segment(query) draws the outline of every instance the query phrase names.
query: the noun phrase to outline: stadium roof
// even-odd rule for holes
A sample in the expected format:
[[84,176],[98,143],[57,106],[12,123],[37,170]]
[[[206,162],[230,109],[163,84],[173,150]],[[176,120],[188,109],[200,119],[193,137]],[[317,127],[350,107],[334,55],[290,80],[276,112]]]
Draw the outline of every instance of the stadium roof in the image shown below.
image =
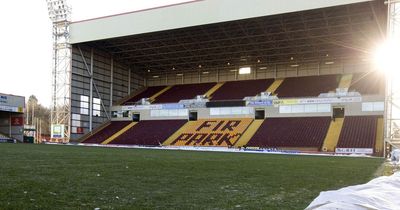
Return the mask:
[[366,0],[279,0],[253,0],[249,1],[237,0],[200,0],[181,4],[76,22],[71,24],[71,40],[72,44],[85,43],[111,53],[115,59],[141,70],[164,71],[174,69],[192,69],[201,65],[202,67],[223,68],[228,62],[237,66],[259,63],[263,64],[285,62],[297,62],[328,59],[340,59],[347,56],[364,58],[376,42],[384,37],[386,29],[386,10],[383,0],[370,1]]

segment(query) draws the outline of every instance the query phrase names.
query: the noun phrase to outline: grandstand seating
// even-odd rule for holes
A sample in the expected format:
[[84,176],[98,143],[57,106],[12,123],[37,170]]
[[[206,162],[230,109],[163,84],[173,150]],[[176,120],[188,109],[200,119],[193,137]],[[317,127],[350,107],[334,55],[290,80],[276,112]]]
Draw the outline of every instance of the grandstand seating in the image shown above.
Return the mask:
[[320,149],[322,145],[330,124],[331,118],[329,117],[294,117],[290,118],[268,118],[264,121],[260,127],[248,143],[247,146],[262,147],[266,148],[285,147],[309,147],[316,148]]
[[225,82],[217,91],[212,94],[211,99],[212,100],[241,100],[245,97],[250,96],[254,96],[260,93],[261,92],[265,92],[267,89],[274,81],[273,79],[261,79],[257,80],[253,80],[235,81]]
[[374,148],[375,144],[376,135],[377,129],[377,121],[379,116],[345,116],[344,122],[342,130],[339,139],[338,143],[337,148]]
[[192,99],[196,97],[198,95],[202,95],[204,94],[216,84],[217,83],[201,83],[199,84],[192,84],[176,85],[157,97],[156,98],[154,103],[176,103],[184,99]]
[[143,98],[149,98],[160,91],[164,89],[167,86],[155,86],[153,87],[149,87],[144,90],[138,94],[136,95],[135,95],[123,103],[124,104],[128,104],[136,102]]
[[239,139],[254,119],[244,118],[242,119],[205,119],[196,121],[188,122],[191,124],[187,128],[181,131],[177,138],[172,141],[171,145],[180,146],[233,146]]
[[111,121],[111,123],[110,124],[99,131],[98,131],[84,140],[82,143],[99,144],[126,126],[130,123],[132,122],[128,121]]
[[383,75],[379,72],[370,72],[366,73],[358,73],[353,75],[353,79],[352,80],[350,88],[349,86],[349,91],[356,91],[363,95],[367,95],[384,94],[385,84],[385,79]]
[[[258,125],[245,141],[238,142],[243,134],[248,131],[254,120],[249,118],[201,119],[196,121],[178,120],[148,120],[140,121],[132,127],[126,127],[131,121],[114,121],[99,131],[88,137],[83,143],[87,143],[129,145],[158,146],[162,144],[176,146],[238,146],[239,143],[251,147],[276,148],[302,148],[306,151],[310,148],[320,150],[324,144],[331,121],[331,117],[313,117],[295,117],[269,118],[258,121]],[[345,116],[342,126],[336,132],[335,142],[330,145],[330,152],[335,148],[375,148],[375,142],[377,138],[377,120],[379,116]],[[294,97],[314,97],[334,90],[339,86],[340,75],[324,75],[320,76],[297,77],[282,79],[276,86],[274,94],[277,94],[279,98]],[[197,95],[203,95],[217,84],[215,83],[203,83],[199,84],[186,84],[182,85],[150,87],[123,103],[135,102],[143,98],[155,98],[153,103],[175,103],[185,99],[192,99]],[[222,83],[211,96],[212,103],[226,103],[230,100],[237,102],[247,96],[254,96],[266,90],[274,83],[274,79],[260,79],[258,80],[234,81]],[[354,74],[350,90],[356,90],[363,94],[381,94],[384,89],[384,80],[375,73],[368,74]],[[122,131],[117,135],[113,135],[119,131]],[[107,138],[109,141],[104,142]]]
[[163,142],[171,135],[187,122],[187,120],[144,120],[146,121],[141,121],[124,133],[119,136],[114,140],[108,144],[131,145],[156,146],[158,146]]
[[316,76],[298,77],[285,78],[281,85],[277,88],[274,94],[277,94],[279,98],[294,97],[315,97],[322,93],[326,93],[331,91],[335,91],[338,86],[340,79],[340,75],[324,75],[320,76]]

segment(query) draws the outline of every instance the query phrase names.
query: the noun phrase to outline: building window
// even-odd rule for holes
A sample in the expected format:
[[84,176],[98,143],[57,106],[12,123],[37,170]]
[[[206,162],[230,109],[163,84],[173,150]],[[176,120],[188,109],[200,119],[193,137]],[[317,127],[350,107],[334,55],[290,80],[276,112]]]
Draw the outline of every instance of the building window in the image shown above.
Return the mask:
[[101,116],[101,100],[98,98],[93,98],[93,116],[97,116],[97,117]]
[[86,115],[90,114],[89,113],[89,97],[87,96],[81,95],[80,100],[80,113]]

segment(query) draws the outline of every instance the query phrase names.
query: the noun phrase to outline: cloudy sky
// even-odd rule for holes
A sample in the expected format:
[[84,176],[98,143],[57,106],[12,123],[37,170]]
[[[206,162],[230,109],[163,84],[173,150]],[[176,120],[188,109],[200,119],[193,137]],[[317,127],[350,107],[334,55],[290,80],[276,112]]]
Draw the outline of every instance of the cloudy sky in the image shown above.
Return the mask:
[[[0,93],[19,95],[27,97],[31,95],[36,95],[40,103],[48,107],[51,102],[51,70],[52,48],[51,23],[48,17],[46,0],[23,0],[19,1],[0,1],[0,23],[1,27],[0,38]],[[189,0],[104,0],[100,1],[96,0],[67,0],[68,4],[72,7],[72,20],[74,21],[92,18],[160,6],[188,1]]]

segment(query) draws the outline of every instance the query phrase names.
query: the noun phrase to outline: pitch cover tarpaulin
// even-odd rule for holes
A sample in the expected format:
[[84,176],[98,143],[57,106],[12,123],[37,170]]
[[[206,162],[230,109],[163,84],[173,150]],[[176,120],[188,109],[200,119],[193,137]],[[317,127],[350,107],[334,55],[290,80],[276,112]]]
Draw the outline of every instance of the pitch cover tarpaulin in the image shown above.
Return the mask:
[[389,210],[400,209],[400,171],[390,176],[383,176],[372,180],[365,184],[346,187],[338,190],[322,192],[320,194],[305,210],[340,210],[344,209],[361,210]]

